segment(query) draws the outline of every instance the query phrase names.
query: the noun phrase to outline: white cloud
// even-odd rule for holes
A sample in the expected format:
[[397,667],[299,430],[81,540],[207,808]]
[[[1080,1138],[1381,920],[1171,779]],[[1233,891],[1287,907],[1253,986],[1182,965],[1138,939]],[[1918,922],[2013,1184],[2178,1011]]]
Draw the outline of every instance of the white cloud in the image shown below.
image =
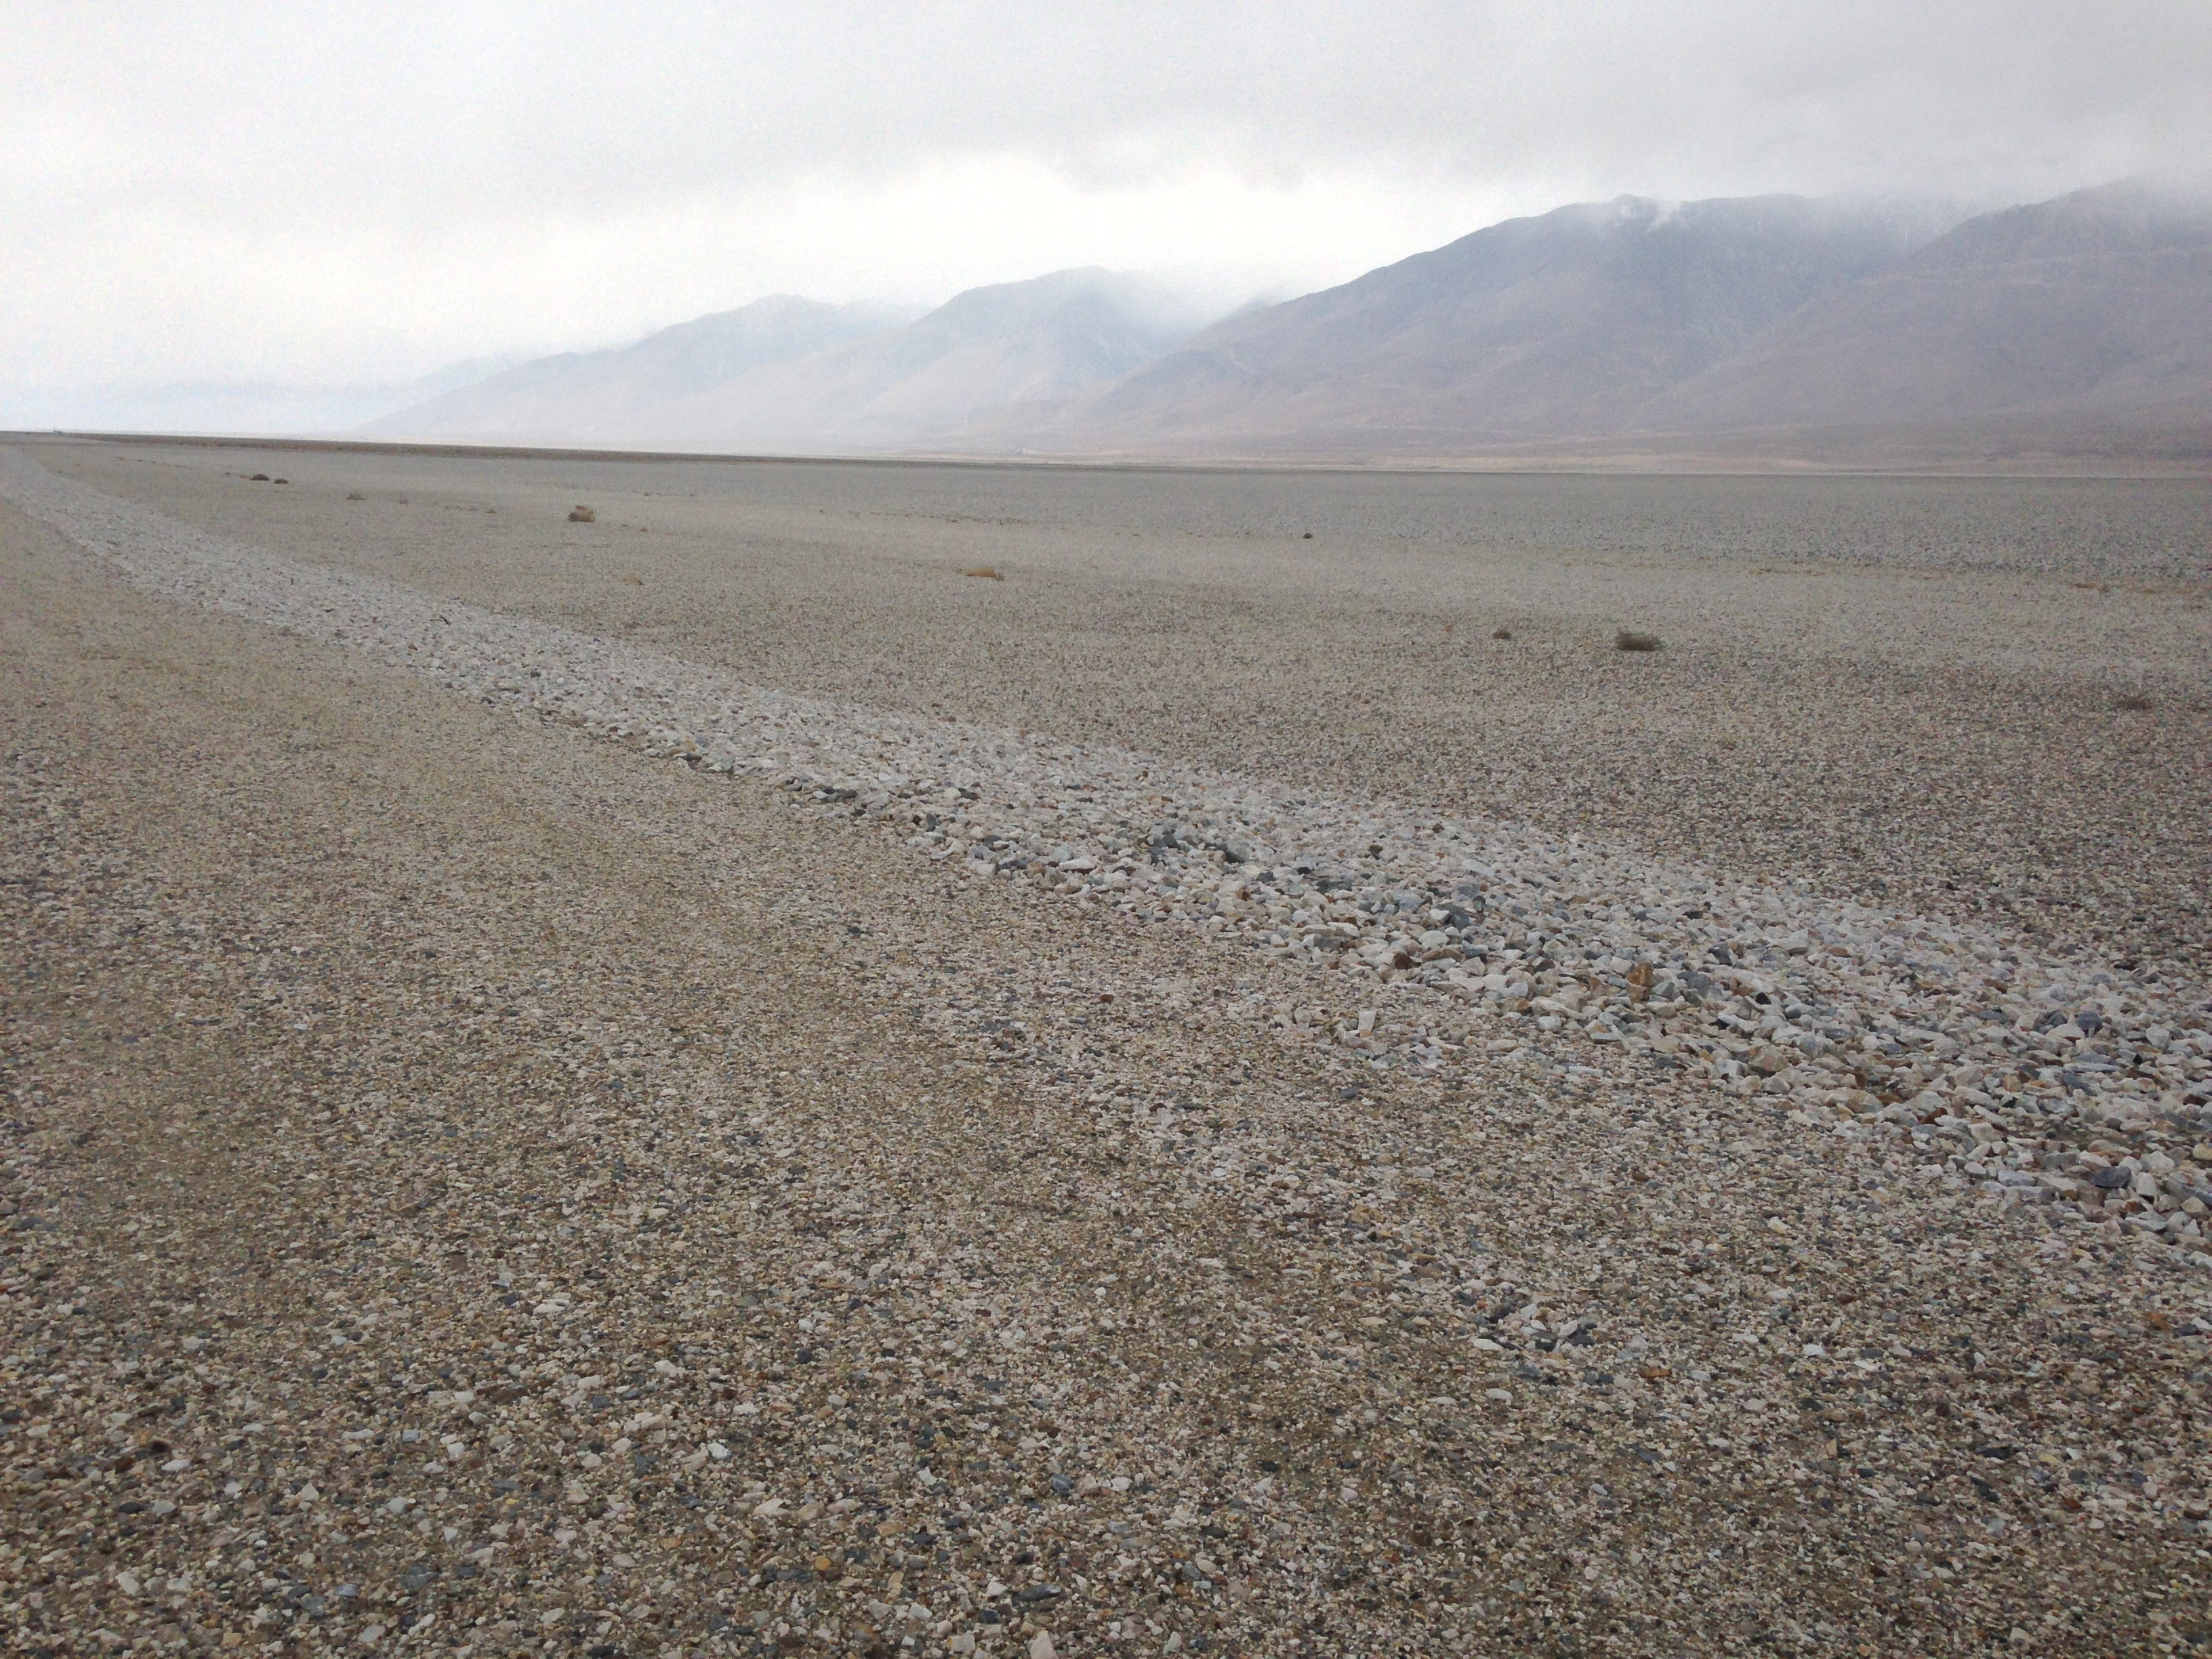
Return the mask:
[[564,7],[449,3],[433,5],[0,5],[0,383],[200,378],[395,379],[459,355],[598,343],[772,291],[919,300],[1072,264],[1182,268],[1230,291],[1337,281],[1509,213],[1626,191],[1681,197],[1773,190],[1912,189],[2022,198],[2212,155],[2212,9],[2199,3],[1786,3],[1092,5]]

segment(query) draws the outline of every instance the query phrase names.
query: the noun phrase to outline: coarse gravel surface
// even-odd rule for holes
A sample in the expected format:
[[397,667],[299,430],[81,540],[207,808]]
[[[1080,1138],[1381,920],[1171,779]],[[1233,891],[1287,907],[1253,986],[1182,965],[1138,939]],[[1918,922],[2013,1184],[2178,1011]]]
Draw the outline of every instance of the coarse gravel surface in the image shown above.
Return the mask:
[[[2036,945],[2004,967],[2026,994],[2063,980],[2076,1082],[1910,1125],[1859,1076],[1817,1115],[1796,1073],[1665,1046],[1664,967],[1691,1024],[1757,1004],[1711,973],[1896,976],[1876,934],[1667,962],[1548,956],[1613,928],[1661,947],[1709,918],[1571,904],[1534,929],[1486,882],[1570,856],[1658,883],[1681,867],[1492,819],[1440,849],[1426,814],[1335,782],[1321,805],[1480,877],[1426,963],[1310,945],[1262,895],[1373,897],[1356,847],[1307,847],[1312,782],[1036,738],[743,688],[675,641],[446,609],[451,655],[406,670],[405,634],[441,596],[402,581],[331,585],[312,538],[269,557],[42,484],[16,461],[3,489],[77,538],[3,506],[7,1002],[4,1619],[23,1650],[1125,1652],[2157,1651],[2205,1633],[2204,1284],[2160,1174],[2193,1170],[2190,980]],[[1101,854],[972,834],[957,857],[911,793],[965,766],[1000,818],[1073,806]],[[1965,1170],[2134,1167],[2118,1210],[1983,1193]],[[617,705],[713,691],[733,712],[725,745]],[[1128,765],[1152,768],[1224,821],[1132,817]],[[1918,1026],[1883,1071],[1960,1089],[1945,1032]],[[1766,875],[1705,873],[1703,908],[1817,897]],[[878,805],[809,763],[846,757],[857,732],[880,762]],[[2110,1004],[2136,1091],[2080,1059]],[[1943,1116],[1997,1131],[1984,1158],[1930,1155]],[[1947,959],[1977,940],[1956,917],[1914,926],[1915,948]],[[1477,947],[1551,984],[1483,986]],[[531,665],[570,676],[569,702],[522,687]]]
[[[33,451],[54,470],[232,539],[599,636],[660,648],[758,687],[1165,757],[1340,795],[1600,835],[1670,858],[1951,921],[1992,921],[2200,981],[2212,975],[2212,480],[1515,477],[775,463],[681,464],[46,442]],[[1653,630],[1666,649],[1637,655],[1608,648],[1619,629]]]
[[203,532],[18,462],[9,471],[20,499],[143,586],[362,651],[463,693],[714,773],[766,773],[812,799],[896,829],[964,878],[1012,877],[1336,974],[1364,1006],[1338,1018],[1322,1003],[1278,1001],[1272,1018],[1289,1039],[1333,1042],[1380,1067],[1445,1064],[1478,1038],[1464,1005],[1521,1020],[1488,1046],[1540,1071],[1577,1068],[1563,1049],[1583,1036],[1790,1107],[1798,1125],[1893,1139],[1953,1190],[1975,1184],[2005,1203],[2056,1204],[2057,1216],[2151,1233],[2203,1267],[2212,1174],[2212,1042],[2201,984],[2148,963],[2059,947],[2033,927],[1943,923],[1833,898],[1802,877],[1785,884],[1668,867],[1644,850],[1277,785],[1149,756],[761,690],[664,651],[471,606],[380,578],[307,566]]

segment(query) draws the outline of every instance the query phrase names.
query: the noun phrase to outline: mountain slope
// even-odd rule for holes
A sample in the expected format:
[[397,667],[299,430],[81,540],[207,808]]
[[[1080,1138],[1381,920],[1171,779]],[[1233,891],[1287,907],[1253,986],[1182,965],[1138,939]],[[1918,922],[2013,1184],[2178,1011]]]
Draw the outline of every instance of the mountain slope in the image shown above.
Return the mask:
[[1116,384],[1042,417],[1035,430],[979,425],[975,434],[1058,449],[1208,447],[1325,450],[1455,447],[1493,437],[1618,430],[1658,393],[1729,356],[1796,310],[1860,278],[1890,268],[1952,222],[1932,209],[1778,197],[1669,205],[1632,197],[1499,224],[1331,289],[1229,319]]
[[1183,339],[1209,319],[1186,300],[1145,279],[1090,269],[969,290],[912,321],[781,298],[668,330],[621,351],[546,359],[374,423],[373,435],[446,437],[474,441],[797,453],[876,452],[925,445],[1012,401],[1061,399],[1122,375]]
[[657,331],[630,346],[586,354],[564,354],[533,361],[380,417],[361,428],[364,435],[505,443],[601,443],[625,441],[625,434],[653,429],[664,408],[755,370],[892,329],[910,319],[913,313],[867,305],[835,307],[793,296],[777,295]]
[[690,434],[714,447],[851,451],[893,449],[929,443],[988,411],[1014,402],[1059,399],[1115,379],[1187,337],[1205,319],[1176,296],[1143,279],[1079,269],[965,292],[906,327],[749,374],[668,405],[659,413],[666,431]]
[[1838,459],[1853,465],[2028,454],[2212,456],[2212,207],[2118,185],[1972,218],[1934,206],[1773,197],[1670,205],[1630,197],[1501,223],[1328,290],[1214,322],[1152,281],[1089,269],[972,289],[919,319],[781,297],[668,330],[625,349],[530,363],[374,422],[373,435],[725,451],[1305,456],[1622,453]]
[[1970,417],[2037,414],[2084,421],[2201,419],[2212,415],[2212,209],[2124,184],[1981,216],[1960,226],[1896,266],[1817,301],[1749,348],[1654,398],[1636,422],[1651,430],[1712,430],[1954,421]]

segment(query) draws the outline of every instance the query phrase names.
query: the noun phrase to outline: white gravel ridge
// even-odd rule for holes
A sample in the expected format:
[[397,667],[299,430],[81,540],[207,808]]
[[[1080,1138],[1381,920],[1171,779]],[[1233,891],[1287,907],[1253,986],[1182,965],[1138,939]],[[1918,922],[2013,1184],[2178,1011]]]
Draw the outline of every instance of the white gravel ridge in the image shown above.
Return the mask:
[[[1374,1066],[1447,1064],[1470,1041],[1553,1066],[1561,1037],[1619,1045],[1742,1094],[1771,1094],[1804,1127],[1908,1143],[1956,1186],[1980,1185],[2007,1204],[2067,1202],[2085,1222],[2124,1225],[2200,1253],[2211,1191],[2160,1143],[2212,1139],[2212,1026],[2203,987],[2140,979],[2121,963],[2046,958],[2012,935],[1875,909],[1815,892],[1665,866],[1620,847],[1389,803],[1343,799],[1099,746],[1062,746],[988,727],[837,704],[758,688],[665,654],[248,549],[62,479],[13,451],[0,453],[0,495],[100,557],[134,586],[349,647],[492,704],[623,740],[700,769],[771,776],[826,806],[905,827],[915,851],[969,878],[1007,877],[1247,947],[1287,967],[1273,1018],[1286,1040],[1334,1043]],[[1308,1002],[1316,967],[1342,976],[1355,1017],[1334,1020]]]

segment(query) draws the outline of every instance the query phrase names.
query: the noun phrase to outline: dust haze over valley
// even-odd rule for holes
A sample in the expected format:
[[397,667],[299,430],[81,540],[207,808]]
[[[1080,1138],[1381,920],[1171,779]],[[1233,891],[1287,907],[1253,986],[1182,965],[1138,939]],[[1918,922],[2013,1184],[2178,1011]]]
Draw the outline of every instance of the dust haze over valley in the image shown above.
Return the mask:
[[2212,1632],[2212,16],[2188,5],[1446,5],[700,9],[510,7],[111,14],[0,0],[0,1649],[26,1655],[884,1659],[2194,1651]]

